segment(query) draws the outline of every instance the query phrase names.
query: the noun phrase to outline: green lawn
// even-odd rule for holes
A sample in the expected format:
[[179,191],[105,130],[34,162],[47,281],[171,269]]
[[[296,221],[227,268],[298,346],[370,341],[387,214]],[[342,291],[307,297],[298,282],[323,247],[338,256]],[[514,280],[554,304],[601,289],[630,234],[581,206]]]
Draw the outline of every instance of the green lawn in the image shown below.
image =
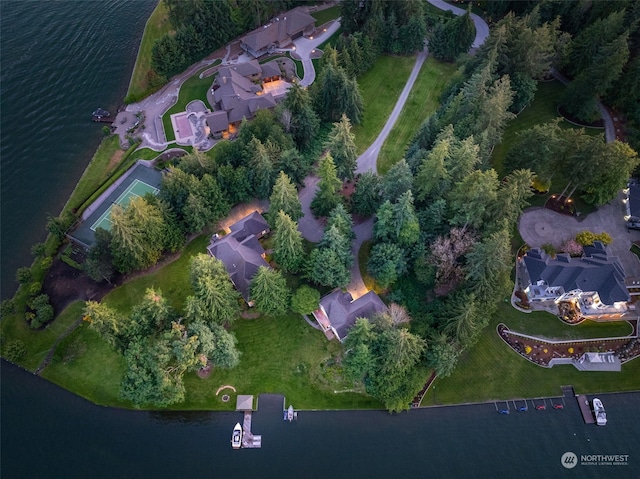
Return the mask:
[[51,364],[44,369],[41,375],[45,378],[78,395],[99,405],[121,407],[131,407],[129,403],[119,399],[120,385],[125,371],[126,365],[124,357],[111,349],[87,323],[83,324],[59,344]]
[[161,290],[163,296],[175,310],[182,311],[183,303],[191,288],[189,281],[189,263],[192,256],[199,253],[205,253],[210,238],[207,233],[195,239],[187,245],[179,258],[150,274],[139,277],[117,288],[106,295],[103,301],[110,306],[124,313],[129,312],[132,306],[139,303],[143,297],[147,288],[155,288]]
[[398,161],[403,158],[407,147],[424,120],[438,108],[440,95],[448,83],[450,76],[454,74],[456,70],[455,65],[440,62],[431,57],[424,63],[400,115],[383,146],[378,157],[377,167],[379,174],[384,174]]
[[358,79],[365,109],[362,124],[353,127],[352,131],[355,135],[357,148],[359,154],[366,150],[376,138],[382,129],[395,105],[405,85],[415,63],[415,56],[403,57],[383,55],[379,57],[373,67]]
[[30,328],[24,318],[24,314],[16,314],[2,318],[0,322],[0,329],[3,337],[6,342],[15,340],[19,340],[23,342],[27,350],[27,355],[23,360],[19,361],[19,365],[31,371],[35,370],[53,346],[58,337],[68,329],[82,314],[83,302],[75,302],[62,311],[55,320],[42,330],[37,331]]
[[226,405],[215,397],[215,392],[221,385],[233,385],[239,394],[279,393],[286,396],[288,401],[303,409],[357,409],[381,407],[379,403],[361,394],[350,392],[335,394],[334,392],[352,388],[342,380],[341,369],[334,361],[341,355],[342,346],[335,341],[329,342],[321,332],[311,327],[298,315],[291,314],[279,317],[237,321],[231,329],[236,335],[242,355],[240,365],[232,370],[215,370],[205,381],[192,374],[185,376],[185,382],[188,392],[186,402],[177,407],[188,409],[232,409],[235,404],[235,394]]
[[319,11],[312,13],[311,16],[316,19],[316,25],[320,26],[332,20],[339,18],[341,14],[341,7],[338,5]]
[[[300,315],[290,314],[281,317],[237,320],[231,329],[236,335],[242,356],[240,365],[232,370],[215,370],[205,381],[192,372],[185,376],[187,395],[185,403],[174,405],[174,409],[233,409],[236,399],[225,404],[215,397],[215,392],[220,385],[230,384],[237,388],[239,394],[282,393],[299,408],[343,409],[356,408],[379,408],[380,404],[363,394],[351,390],[354,386],[343,379],[339,359],[342,353],[341,343],[327,341],[321,332],[309,326]],[[44,372],[43,376],[67,389],[98,404],[125,407],[130,406],[118,398],[119,387],[125,370],[124,358],[109,348],[85,323],[60,343],[52,363]],[[204,251],[209,235],[203,235],[189,244],[180,258],[149,275],[131,281],[113,291],[105,297],[105,303],[125,313],[141,299],[146,288],[152,286],[160,289],[173,307],[180,310],[190,288],[188,284],[188,260],[194,254]],[[83,302],[74,304],[74,321],[82,312]]]
[[65,207],[70,209],[79,208],[111,175],[117,168],[125,157],[125,152],[120,149],[118,136],[114,135],[106,138],[100,144],[93,157],[71,195]]
[[168,19],[168,10],[164,2],[160,1],[147,21],[136,60],[129,87],[127,94],[128,99],[138,101],[148,95],[152,90],[149,84],[149,77],[151,69],[151,53],[153,45],[155,41],[171,31],[171,25]]
[[[515,325],[521,326],[525,318],[517,318],[505,310],[511,306],[503,305],[492,319],[489,325],[482,333],[477,344],[463,353],[453,374],[448,378],[437,379],[423,400],[422,405],[448,404],[516,398],[526,398],[561,395],[561,385],[573,385],[577,393],[586,393],[639,390],[640,386],[640,360],[636,359],[624,365],[620,373],[602,372],[580,372],[570,365],[561,365],[548,369],[535,365],[524,359],[512,350],[500,339],[495,329],[498,323],[503,322],[519,332]],[[560,329],[557,325],[553,324],[554,318],[547,314],[547,324],[526,326],[527,331],[556,331]],[[586,324],[583,329],[585,336],[598,335],[605,330],[618,334],[615,326],[611,329],[604,327],[596,333],[601,326],[614,326]],[[542,321],[546,318],[533,316],[530,321]],[[629,329],[625,322],[623,328]]]
[[[504,133],[502,142],[495,147],[492,156],[492,163],[493,167],[498,173],[499,177],[503,177],[506,173],[504,166],[504,161],[508,152],[517,140],[517,133],[531,128],[537,125],[547,123],[561,116],[557,111],[557,106],[566,87],[556,80],[550,82],[539,82],[535,97],[531,104],[520,113],[517,118],[511,121],[506,128]],[[585,130],[590,134],[596,135],[602,133],[602,129],[589,128]],[[561,126],[565,128],[575,128],[577,127],[566,121],[562,121]]]
[[591,339],[605,337],[622,337],[631,334],[633,330],[632,325],[625,321],[605,322],[585,321],[577,325],[572,326],[564,323],[555,316],[549,313],[540,311],[529,313],[520,312],[508,304],[500,304],[497,315],[501,321],[507,325],[512,331],[553,340]]
[[178,100],[163,116],[163,123],[167,141],[175,141],[175,136],[171,122],[171,115],[177,113],[185,111],[187,104],[196,99],[202,100],[210,108],[206,95],[214,80],[215,75],[200,79],[198,74],[222,62],[218,59],[212,64],[207,66],[197,72],[183,83],[180,89]]

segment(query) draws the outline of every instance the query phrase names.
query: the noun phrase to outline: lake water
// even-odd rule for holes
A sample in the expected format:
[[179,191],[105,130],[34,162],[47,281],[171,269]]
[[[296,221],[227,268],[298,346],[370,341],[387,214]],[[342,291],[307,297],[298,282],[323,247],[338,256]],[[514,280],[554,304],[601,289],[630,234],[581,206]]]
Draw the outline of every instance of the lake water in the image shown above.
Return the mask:
[[[57,478],[175,478],[188,477],[219,478],[242,477],[279,478],[458,478],[570,477],[591,478],[640,478],[640,455],[638,444],[640,394],[602,395],[611,423],[603,428],[584,424],[575,401],[568,401],[566,409],[497,415],[494,404],[425,409],[392,416],[382,411],[300,412],[298,421],[290,424],[282,421],[282,397],[263,396],[253,420],[253,432],[263,436],[263,449],[232,451],[229,442],[233,425],[242,419],[240,413],[147,413],[99,407],[1,360],[0,477],[10,479]],[[2,43],[1,99],[2,221],[2,297],[8,297],[16,287],[12,279],[16,268],[30,263],[29,247],[44,238],[46,213],[58,214],[101,139],[100,125],[89,122],[90,113],[98,106],[115,111],[125,93],[144,23],[155,4],[154,0],[117,1],[6,1],[0,2]],[[561,466],[560,458],[567,450],[578,454],[629,454],[628,466],[580,465],[570,470]]]
[[[492,404],[420,409],[397,415],[379,411],[300,411],[296,422],[289,423],[282,420],[283,400],[281,396],[261,396],[252,424],[253,433],[262,435],[262,449],[231,450],[231,432],[236,422],[242,422],[242,413],[228,412],[149,413],[98,407],[2,360],[1,421],[2,461],[1,474],[2,478],[168,478],[193,477],[219,478],[240,477],[281,478],[515,478],[639,478],[640,458],[637,436],[640,425],[640,393],[601,395],[610,423],[605,427],[584,424],[576,400],[570,399],[563,410],[549,409],[499,415]],[[628,454],[627,465],[579,465],[569,471],[561,465],[560,456],[569,451],[578,455]]]
[[2,0],[0,6],[1,72],[0,76],[1,118],[0,127],[1,191],[0,296],[5,299],[14,293],[18,284],[14,281],[16,268],[31,265],[30,249],[32,245],[45,239],[47,213],[57,217],[102,138],[101,124],[91,122],[91,114],[98,106],[115,113],[124,98],[146,20],[155,6],[156,0],[82,1],[34,1]]

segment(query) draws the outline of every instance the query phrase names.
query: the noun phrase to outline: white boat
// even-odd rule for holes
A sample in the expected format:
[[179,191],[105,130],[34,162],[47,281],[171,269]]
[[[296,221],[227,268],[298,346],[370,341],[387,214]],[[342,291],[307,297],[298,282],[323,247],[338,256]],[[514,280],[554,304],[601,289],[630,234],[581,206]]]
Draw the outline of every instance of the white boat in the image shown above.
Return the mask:
[[290,405],[287,411],[287,420],[291,422],[294,418],[294,410],[292,405]]
[[241,447],[243,430],[241,425],[238,422],[233,429],[232,439],[231,441],[233,449],[238,449]]
[[607,421],[606,414],[604,407],[600,399],[594,397],[593,402],[593,407],[597,425],[602,426],[606,425]]

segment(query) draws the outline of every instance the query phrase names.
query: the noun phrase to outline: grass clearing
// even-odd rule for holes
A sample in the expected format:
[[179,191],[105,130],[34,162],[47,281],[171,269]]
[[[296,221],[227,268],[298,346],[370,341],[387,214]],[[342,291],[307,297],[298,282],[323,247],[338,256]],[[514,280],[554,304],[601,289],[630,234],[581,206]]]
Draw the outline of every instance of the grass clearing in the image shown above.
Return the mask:
[[[616,336],[621,332],[630,332],[628,323],[615,324],[587,323],[580,329],[576,326],[564,325],[550,315],[518,313],[509,304],[502,304],[492,318],[488,327],[482,332],[478,341],[473,347],[462,354],[455,370],[450,377],[438,379],[425,396],[422,405],[450,404],[466,402],[478,402],[504,399],[552,396],[561,395],[561,385],[573,385],[577,393],[588,393],[638,390],[640,386],[640,360],[635,360],[623,365],[621,373],[601,372],[582,372],[569,365],[555,366],[549,369],[538,366],[526,360],[512,350],[501,340],[496,331],[497,324],[503,322],[515,331],[522,332],[518,326],[530,333],[543,333],[561,337],[580,333],[580,338],[592,338],[609,332]],[[510,313],[509,308],[519,315]],[[561,332],[563,328],[569,333]]]
[[130,403],[120,400],[119,395],[120,385],[125,371],[126,365],[124,357],[111,349],[87,323],[83,324],[67,337],[58,345],[51,364],[41,372],[43,377],[86,399],[102,406],[131,407]]
[[187,245],[178,259],[150,273],[130,281],[108,293],[103,300],[106,304],[124,313],[128,313],[132,307],[140,302],[148,288],[153,288],[161,290],[163,296],[175,310],[182,311],[184,301],[191,290],[189,279],[189,264],[191,257],[199,253],[205,253],[210,237],[207,233],[196,238]]
[[80,300],[71,304],[57,316],[55,320],[48,325],[42,330],[34,330],[30,328],[25,319],[23,314],[14,314],[3,318],[0,322],[0,328],[2,335],[6,342],[15,340],[19,340],[23,342],[27,350],[27,354],[23,360],[18,361],[19,365],[33,372],[46,356],[48,352],[53,346],[58,337],[64,332],[81,316],[84,305]]
[[395,105],[408,79],[415,62],[415,56],[405,57],[381,55],[372,68],[358,79],[365,109],[362,123],[353,127],[352,131],[355,136],[356,144],[359,154],[366,150],[373,142],[382,129]]
[[380,151],[377,164],[378,173],[383,175],[398,161],[403,158],[407,147],[425,119],[438,108],[440,96],[447,85],[450,77],[455,73],[456,69],[455,65],[440,62],[429,56],[423,65],[400,115]]
[[152,48],[156,40],[173,31],[168,16],[168,8],[164,2],[160,1],[147,21],[139,49],[127,94],[128,98],[138,101],[153,92],[154,90],[149,81],[152,76],[151,57]]
[[328,22],[335,19],[339,18],[341,14],[341,7],[338,5],[312,13],[311,12],[311,16],[316,19],[316,25],[319,26],[323,25]]
[[222,385],[233,385],[239,394],[277,393],[285,395],[288,401],[303,409],[351,409],[380,408],[379,402],[357,392],[333,393],[337,390],[351,389],[352,385],[345,382],[337,359],[341,354],[342,346],[335,341],[329,342],[321,332],[309,326],[300,315],[289,314],[272,318],[266,317],[250,320],[238,320],[231,329],[236,335],[242,355],[239,366],[231,370],[215,369],[209,378],[204,380],[191,373],[185,376],[187,396],[185,403],[176,406],[180,409],[224,409],[233,410],[235,403],[235,394],[227,404],[215,397],[215,391]]

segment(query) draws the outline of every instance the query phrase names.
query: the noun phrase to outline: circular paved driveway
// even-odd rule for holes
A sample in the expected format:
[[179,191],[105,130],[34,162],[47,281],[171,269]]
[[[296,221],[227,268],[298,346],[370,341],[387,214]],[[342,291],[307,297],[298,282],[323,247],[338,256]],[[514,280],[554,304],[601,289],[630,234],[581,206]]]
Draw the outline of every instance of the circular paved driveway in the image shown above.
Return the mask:
[[519,221],[519,232],[525,242],[532,247],[540,247],[544,244],[550,243],[557,248],[565,241],[574,237],[580,231],[587,230],[597,233],[606,232],[611,235],[614,241],[609,248],[612,254],[620,258],[627,277],[640,278],[640,260],[629,250],[633,241],[640,241],[640,232],[627,230],[624,219],[625,210],[622,201],[622,193],[618,198],[607,204],[580,220],[543,208],[531,208],[523,213]]

